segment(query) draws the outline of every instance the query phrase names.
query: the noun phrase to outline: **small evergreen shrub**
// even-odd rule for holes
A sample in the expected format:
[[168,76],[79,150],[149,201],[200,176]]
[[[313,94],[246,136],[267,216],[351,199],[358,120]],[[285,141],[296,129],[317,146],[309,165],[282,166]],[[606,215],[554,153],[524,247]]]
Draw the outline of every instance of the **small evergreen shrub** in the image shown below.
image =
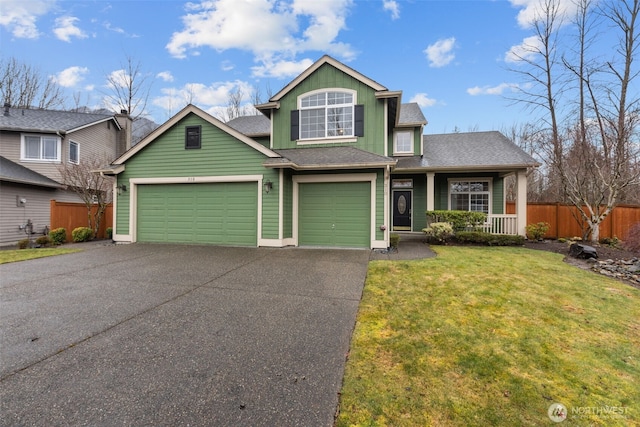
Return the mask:
[[50,238],[47,236],[39,236],[35,241],[35,243],[41,247],[46,247],[52,243]]
[[600,244],[609,246],[613,248],[618,248],[620,245],[620,240],[615,236],[611,238],[609,237],[604,237],[599,239]]
[[398,248],[400,237],[398,234],[392,234],[389,236],[390,242],[390,247],[396,249]]
[[49,238],[50,238],[53,245],[60,245],[66,242],[66,229],[61,227],[50,231],[49,234]]
[[630,227],[628,234],[624,243],[624,248],[632,252],[640,252],[640,223],[637,223]]
[[484,232],[474,231],[463,231],[456,233],[456,238],[457,242],[464,243],[479,244],[491,246],[520,246],[524,244],[524,237],[519,235],[498,235]]
[[90,228],[86,227],[76,227],[72,232],[72,237],[73,241],[77,243],[80,242],[84,242],[92,239],[93,237],[93,232]]
[[434,243],[443,244],[452,237],[453,237],[454,233],[453,228],[451,224],[447,222],[435,222],[431,223],[429,227],[422,229],[422,230],[426,235],[430,243]]
[[112,239],[113,231],[112,227],[107,227],[106,230],[107,237],[108,239]]
[[27,249],[29,246],[30,242],[28,238],[27,238],[20,240],[18,243],[18,249]]
[[454,232],[467,230],[468,229],[473,229],[481,226],[487,221],[487,214],[481,212],[454,210],[436,210],[432,211],[426,211],[428,223],[432,223],[445,222],[450,223],[454,231]]
[[533,223],[526,226],[526,231],[527,237],[531,240],[537,241],[542,240],[543,237],[550,228],[550,224],[546,222],[540,222],[536,223]]

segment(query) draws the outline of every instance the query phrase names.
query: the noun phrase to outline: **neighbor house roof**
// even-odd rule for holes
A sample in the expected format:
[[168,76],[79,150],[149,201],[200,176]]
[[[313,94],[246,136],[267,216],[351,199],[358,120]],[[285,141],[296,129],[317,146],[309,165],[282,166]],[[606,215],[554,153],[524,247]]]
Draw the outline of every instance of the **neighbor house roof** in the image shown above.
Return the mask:
[[29,132],[52,133],[59,133],[63,134],[73,132],[88,126],[103,122],[112,120],[116,126],[120,126],[113,115],[106,114],[86,113],[53,110],[35,109],[30,109],[6,108],[0,111],[0,130]]
[[57,182],[47,177],[9,160],[4,157],[0,156],[0,181],[4,181],[53,188],[64,188],[64,186]]
[[244,116],[238,117],[227,122],[226,124],[237,131],[247,136],[253,137],[264,136],[269,136],[271,132],[271,123],[269,119],[260,113],[259,115]]
[[423,156],[399,157],[396,170],[479,170],[532,167],[539,166],[539,163],[528,154],[498,131],[488,131],[486,132],[456,133],[445,134],[423,135]]
[[342,146],[340,147],[326,147],[291,149],[275,150],[282,158],[276,158],[268,159],[262,164],[266,167],[279,168],[285,167],[298,170],[341,169],[355,169],[390,166],[395,166],[396,160],[389,157],[379,155],[355,148],[355,147]]

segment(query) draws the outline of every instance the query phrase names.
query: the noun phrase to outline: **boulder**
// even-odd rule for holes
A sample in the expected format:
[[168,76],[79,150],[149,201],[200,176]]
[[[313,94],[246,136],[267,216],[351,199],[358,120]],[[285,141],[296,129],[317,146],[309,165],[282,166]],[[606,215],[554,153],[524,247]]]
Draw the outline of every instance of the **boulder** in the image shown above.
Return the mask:
[[596,249],[594,247],[582,244],[574,243],[569,247],[569,253],[572,257],[577,258],[584,259],[588,259],[592,258],[597,259],[598,257]]

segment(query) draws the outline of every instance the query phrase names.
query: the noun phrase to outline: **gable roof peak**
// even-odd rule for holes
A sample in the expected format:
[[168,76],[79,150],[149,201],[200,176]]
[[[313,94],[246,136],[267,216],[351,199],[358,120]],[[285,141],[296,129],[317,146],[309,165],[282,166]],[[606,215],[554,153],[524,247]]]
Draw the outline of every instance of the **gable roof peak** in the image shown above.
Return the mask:
[[378,92],[387,91],[389,90],[381,84],[350,67],[330,56],[325,54],[304,71],[296,77],[288,84],[271,98],[270,98],[269,102],[278,102],[288,93],[300,83],[322,66],[327,64],[347,74],[353,78],[369,86]]

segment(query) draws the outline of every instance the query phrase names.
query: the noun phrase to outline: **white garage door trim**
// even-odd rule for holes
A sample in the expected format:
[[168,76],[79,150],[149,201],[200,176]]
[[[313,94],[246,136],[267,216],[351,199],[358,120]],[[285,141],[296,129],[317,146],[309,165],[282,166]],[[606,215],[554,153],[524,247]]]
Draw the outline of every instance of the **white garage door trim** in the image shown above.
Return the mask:
[[292,220],[293,236],[293,244],[298,247],[298,235],[299,219],[298,215],[299,199],[299,183],[318,183],[341,182],[369,182],[371,194],[370,219],[370,248],[387,248],[386,242],[375,240],[376,232],[376,188],[377,174],[373,173],[358,173],[354,174],[333,174],[311,175],[293,175],[293,216]]
[[236,176],[207,176],[185,177],[170,177],[148,178],[133,178],[129,180],[130,193],[129,228],[129,241],[133,243],[137,242],[137,185],[160,184],[188,184],[211,183],[253,182],[256,182],[257,202],[258,206],[257,221],[257,228],[258,232],[257,241],[260,242],[262,237],[262,197],[263,175],[240,175]]

